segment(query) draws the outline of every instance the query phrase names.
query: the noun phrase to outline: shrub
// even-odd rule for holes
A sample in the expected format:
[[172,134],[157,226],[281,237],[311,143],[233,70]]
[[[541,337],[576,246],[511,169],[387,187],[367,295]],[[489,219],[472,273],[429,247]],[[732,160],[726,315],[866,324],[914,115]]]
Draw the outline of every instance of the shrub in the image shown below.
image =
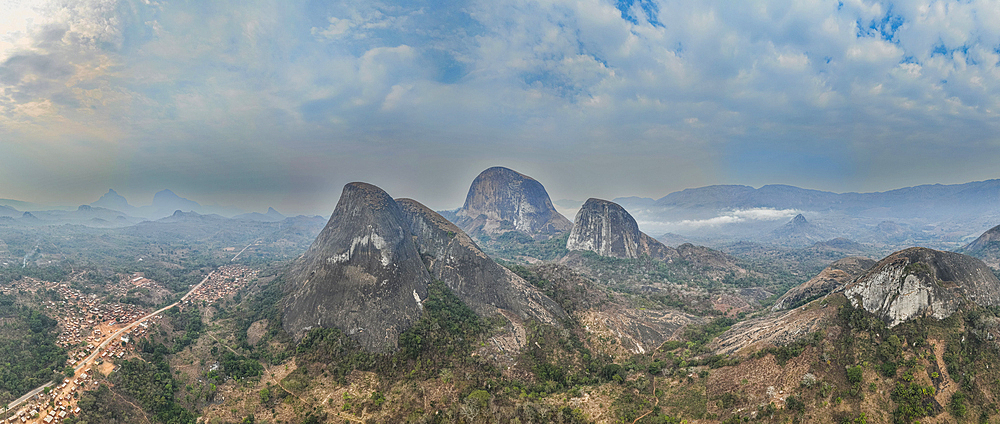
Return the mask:
[[854,384],[858,384],[862,383],[863,379],[863,370],[860,364],[852,367],[848,367],[846,371],[847,373],[847,379],[849,383]]

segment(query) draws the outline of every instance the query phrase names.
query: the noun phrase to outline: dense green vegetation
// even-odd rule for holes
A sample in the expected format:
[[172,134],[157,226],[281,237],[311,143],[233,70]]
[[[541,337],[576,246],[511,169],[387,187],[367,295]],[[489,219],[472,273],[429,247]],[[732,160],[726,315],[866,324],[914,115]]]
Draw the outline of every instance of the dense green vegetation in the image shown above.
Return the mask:
[[110,376],[110,380],[115,386],[115,391],[134,400],[146,411],[151,415],[156,417],[156,421],[166,424],[186,424],[195,422],[194,414],[177,403],[174,399],[175,393],[180,389],[179,384],[174,378],[165,356],[170,350],[161,343],[153,343],[143,338],[139,343],[142,354],[142,359],[134,359],[120,362],[118,370]]
[[95,390],[91,390],[83,393],[77,405],[81,410],[78,416],[68,416],[64,424],[132,424],[145,421],[144,413],[132,405],[128,401],[112,392],[107,385],[102,384]]
[[193,307],[182,309],[178,307],[174,307],[165,311],[164,315],[170,319],[170,325],[178,332],[183,334],[181,336],[172,340],[171,353],[179,352],[190,345],[199,338],[204,327],[199,310]]
[[226,351],[221,356],[219,360],[221,373],[223,376],[232,378],[240,381],[250,379],[255,379],[261,376],[263,372],[263,367],[258,361],[232,352]]
[[64,369],[68,359],[65,350],[55,344],[57,336],[57,321],[32,308],[17,305],[12,297],[0,295],[0,404],[4,404],[55,378],[62,378],[60,372]]
[[444,359],[453,356],[467,356],[471,351],[470,341],[489,331],[489,324],[463,303],[443,282],[435,280],[428,287],[428,296],[424,304],[424,312],[421,319],[411,328],[400,334],[399,341],[402,356],[414,359],[421,357]]
[[70,266],[47,266],[41,267],[35,266],[25,267],[17,266],[0,267],[0,285],[7,285],[14,281],[27,277],[33,278],[45,281],[61,281],[66,278],[71,270]]
[[297,356],[304,361],[327,363],[327,371],[341,379],[353,369],[370,370],[393,373],[404,364],[412,364],[416,368],[403,367],[412,371],[414,377],[417,373],[434,373],[442,368],[471,363],[470,354],[474,348],[474,342],[493,328],[490,323],[477,315],[440,281],[433,281],[428,288],[428,298],[423,302],[424,314],[415,325],[401,334],[399,338],[400,350],[392,355],[370,354],[362,351],[355,342],[336,329],[314,329],[304,338],[297,348]]
[[[232,319],[236,329],[234,333],[238,348],[247,353],[247,356],[263,363],[278,364],[294,354],[294,347],[289,334],[284,331],[281,326],[282,311],[280,309],[280,301],[284,293],[284,279],[280,276],[287,268],[287,262],[276,262],[270,264],[260,271],[257,285],[248,289],[249,294],[237,305],[229,305],[218,311],[217,319]],[[254,347],[249,343],[247,332],[253,323],[260,321],[267,322],[265,333]],[[278,341],[277,349],[270,345],[271,341]]]
[[536,240],[529,236],[518,231],[510,231],[496,236],[482,235],[478,237],[477,242],[491,257],[510,260],[525,256],[545,260],[556,259],[570,252],[565,248],[570,232],[545,240]]

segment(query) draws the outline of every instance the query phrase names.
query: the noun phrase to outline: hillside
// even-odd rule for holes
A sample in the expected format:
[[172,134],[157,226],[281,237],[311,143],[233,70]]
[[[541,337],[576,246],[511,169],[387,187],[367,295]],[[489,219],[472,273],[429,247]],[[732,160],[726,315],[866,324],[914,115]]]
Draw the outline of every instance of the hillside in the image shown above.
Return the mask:
[[969,244],[958,250],[959,253],[963,253],[978,258],[991,267],[995,269],[1000,268],[1000,226],[996,226],[985,232]]
[[773,312],[784,309],[791,309],[823,296],[851,282],[875,265],[875,261],[864,257],[847,257],[833,263],[807,282],[793,288],[781,296],[772,307]]

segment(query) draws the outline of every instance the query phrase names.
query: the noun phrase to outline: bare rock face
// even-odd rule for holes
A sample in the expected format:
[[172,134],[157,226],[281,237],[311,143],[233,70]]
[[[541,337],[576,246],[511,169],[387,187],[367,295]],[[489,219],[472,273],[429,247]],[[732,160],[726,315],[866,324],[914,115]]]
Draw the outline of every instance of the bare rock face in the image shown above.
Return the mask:
[[560,325],[559,320],[567,316],[560,306],[517,275],[493,261],[463,231],[436,212],[412,199],[397,199],[418,249],[433,278],[443,281],[460,299],[481,316],[494,316],[502,311],[515,313],[522,319],[532,319],[552,325]]
[[873,259],[863,257],[847,257],[837,261],[827,267],[817,275],[808,281],[791,289],[779,298],[772,307],[773,311],[788,309],[809,299],[814,299],[832,292],[862,275],[876,263]]
[[555,210],[547,193],[542,185],[532,178],[509,169],[501,167],[493,167],[482,172],[473,182],[468,193],[464,206],[458,210],[456,224],[470,235],[489,234],[500,234],[512,231],[519,231],[534,237],[545,237],[566,232],[573,224]]
[[421,300],[426,298],[431,277],[421,260],[409,230],[410,224],[397,203],[386,193],[373,185],[362,183],[350,183],[345,186],[341,197],[329,221],[308,250],[293,266],[285,278],[292,288],[285,305],[283,327],[298,338],[313,327],[337,327],[360,342],[365,349],[376,352],[396,350],[399,333],[410,327],[420,318],[422,310]]
[[592,251],[603,256],[631,259],[646,255],[659,259],[668,259],[678,257],[677,251],[668,247],[639,231],[636,221],[626,210],[616,203],[591,197],[586,201],[577,214],[567,242],[567,250]]
[[915,317],[926,316],[942,319],[956,312],[965,301],[982,306],[1000,306],[1000,282],[982,261],[962,254],[915,247],[892,254],[880,261],[863,276],[848,285],[843,292],[855,307],[860,307],[879,316],[891,327]]

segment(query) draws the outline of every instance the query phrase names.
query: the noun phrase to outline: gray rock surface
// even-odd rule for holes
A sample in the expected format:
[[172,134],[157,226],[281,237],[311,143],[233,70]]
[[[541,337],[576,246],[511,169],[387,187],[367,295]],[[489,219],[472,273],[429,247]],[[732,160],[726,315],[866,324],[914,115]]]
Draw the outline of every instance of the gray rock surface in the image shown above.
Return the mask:
[[779,298],[772,307],[773,312],[790,308],[805,300],[822,296],[832,292],[862,275],[876,263],[873,259],[862,257],[847,257],[837,261],[827,267],[817,275],[808,281],[791,289]]
[[394,200],[378,187],[364,183],[351,183],[346,185],[333,215],[307,252],[294,264],[286,276],[290,291],[285,301],[283,327],[298,338],[313,327],[337,327],[360,342],[365,349],[375,352],[393,351],[397,348],[399,334],[409,328],[420,318],[429,283],[434,279],[441,280],[464,302],[481,316],[490,317],[501,314],[515,321],[531,319],[558,327],[567,315],[560,306],[514,273],[494,262],[460,228],[413,199]]
[[421,260],[409,230],[410,224],[397,203],[386,193],[373,185],[362,183],[351,183],[346,185],[330,220],[307,251],[292,267],[285,278],[292,289],[285,302],[283,327],[298,338],[313,327],[337,327],[360,342],[365,349],[372,351],[389,351],[397,349],[398,334],[413,325],[420,317],[431,277]]
[[566,232],[571,228],[572,223],[555,210],[547,193],[542,185],[534,179],[504,167],[493,167],[484,171],[473,181],[464,204],[456,213],[456,224],[470,235],[489,234],[500,234],[512,231],[519,231],[534,237],[545,237]]
[[980,260],[961,254],[914,247],[890,255],[880,261],[865,274],[846,286],[844,293],[855,307],[860,307],[880,317],[891,327],[920,316],[931,316],[938,319],[946,318],[958,310],[965,301],[982,306],[1000,306],[1000,282],[988,267]]
[[433,278],[443,281],[467,305],[482,316],[494,316],[502,310],[512,312],[524,319],[532,319],[552,325],[560,325],[558,321],[567,316],[560,306],[517,275],[493,261],[463,231],[436,212],[412,199],[397,199],[419,251]]
[[648,236],[640,231],[634,218],[621,206],[613,202],[590,197],[582,206],[575,217],[573,226],[567,241],[567,250],[591,251],[603,256],[632,259],[647,255],[654,258],[665,260],[678,257],[677,251]]

